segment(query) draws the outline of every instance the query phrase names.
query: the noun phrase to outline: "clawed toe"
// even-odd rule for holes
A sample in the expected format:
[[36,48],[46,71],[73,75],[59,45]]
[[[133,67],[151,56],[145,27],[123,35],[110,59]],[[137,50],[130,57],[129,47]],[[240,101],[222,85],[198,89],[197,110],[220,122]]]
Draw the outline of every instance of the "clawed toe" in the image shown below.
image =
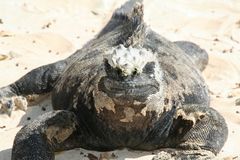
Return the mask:
[[21,96],[14,96],[16,97],[6,98],[2,98],[0,101],[0,113],[3,114],[8,114],[6,115],[11,116],[13,110],[15,110],[19,109],[25,111],[27,110],[27,106],[28,104],[26,98]]

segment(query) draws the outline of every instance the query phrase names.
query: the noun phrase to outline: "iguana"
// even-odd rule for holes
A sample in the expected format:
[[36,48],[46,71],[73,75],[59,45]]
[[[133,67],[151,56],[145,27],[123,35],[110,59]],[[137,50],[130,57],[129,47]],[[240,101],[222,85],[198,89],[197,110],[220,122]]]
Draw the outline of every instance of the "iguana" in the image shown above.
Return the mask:
[[13,104],[12,97],[23,96],[37,94],[51,93],[52,103],[54,110],[42,115],[31,123],[23,127],[17,134],[14,141],[12,152],[12,160],[53,160],[55,152],[81,147],[89,150],[106,151],[124,148],[149,151],[159,149],[163,150],[152,159],[211,159],[220,151],[226,140],[228,133],[227,126],[223,117],[215,110],[209,107],[209,99],[208,90],[201,73],[208,61],[208,53],[192,42],[184,41],[172,42],[162,37],[145,24],[143,18],[143,5],[141,0],[130,0],[114,11],[111,19],[96,37],[85,44],[82,48],[66,59],[34,69],[15,82],[0,89],[1,104],[10,114]]

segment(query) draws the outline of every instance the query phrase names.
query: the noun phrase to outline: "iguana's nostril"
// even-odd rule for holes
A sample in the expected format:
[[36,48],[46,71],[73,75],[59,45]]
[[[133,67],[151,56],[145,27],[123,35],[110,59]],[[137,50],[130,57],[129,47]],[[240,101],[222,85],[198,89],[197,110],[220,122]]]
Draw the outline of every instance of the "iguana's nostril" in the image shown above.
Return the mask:
[[138,72],[137,68],[134,68],[133,73],[132,71],[132,76],[138,75],[137,74]]

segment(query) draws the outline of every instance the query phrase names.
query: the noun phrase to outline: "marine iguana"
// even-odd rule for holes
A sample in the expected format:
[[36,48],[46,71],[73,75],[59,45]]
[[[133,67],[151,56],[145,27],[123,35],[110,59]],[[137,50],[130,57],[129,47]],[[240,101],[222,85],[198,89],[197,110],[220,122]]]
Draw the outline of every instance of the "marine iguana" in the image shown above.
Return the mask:
[[200,73],[205,67],[208,61],[207,53],[197,45],[191,42],[185,41],[172,42],[159,35],[143,22],[143,5],[141,0],[130,0],[114,12],[111,19],[98,35],[69,57],[63,60],[34,69],[14,83],[0,89],[1,104],[10,113],[14,104],[13,97],[37,94],[51,93],[54,111],[50,111],[22,128],[17,134],[14,141],[12,153],[12,160],[54,160],[54,152],[82,147],[86,149],[104,151],[125,148],[137,150],[148,150],[164,149],[152,159],[205,159],[214,158],[214,154],[218,153],[225,143],[228,132],[224,118],[215,110],[209,107],[209,97],[207,87]]

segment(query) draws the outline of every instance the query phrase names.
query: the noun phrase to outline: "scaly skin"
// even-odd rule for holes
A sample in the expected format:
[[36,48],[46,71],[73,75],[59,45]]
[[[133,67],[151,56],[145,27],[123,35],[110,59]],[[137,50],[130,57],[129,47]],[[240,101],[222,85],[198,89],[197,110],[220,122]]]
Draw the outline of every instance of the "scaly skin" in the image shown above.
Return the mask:
[[[80,147],[93,150],[106,151],[125,147],[137,150],[153,150],[163,148],[170,148],[163,151],[169,158],[181,159],[196,158],[194,159],[211,158],[220,151],[226,140],[227,134],[227,127],[223,117],[216,111],[209,107],[209,98],[206,85],[200,73],[204,68],[208,60],[206,52],[191,42],[170,42],[150,29],[143,21],[143,6],[140,0],[130,0],[114,12],[111,20],[96,37],[67,59],[35,69],[14,83],[0,89],[0,98],[33,94],[41,94],[51,92],[53,108],[59,111],[53,111],[41,116],[36,120],[19,131],[15,138],[12,155],[12,160],[32,160],[47,160],[54,159],[54,152]],[[162,158],[161,152],[154,159]]]

